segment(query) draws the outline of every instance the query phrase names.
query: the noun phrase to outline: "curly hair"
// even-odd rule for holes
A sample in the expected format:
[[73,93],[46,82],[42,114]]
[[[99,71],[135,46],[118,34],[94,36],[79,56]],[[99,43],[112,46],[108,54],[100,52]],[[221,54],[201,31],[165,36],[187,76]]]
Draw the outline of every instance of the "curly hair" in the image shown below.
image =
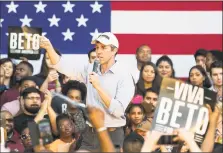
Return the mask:
[[84,103],[85,102],[87,93],[87,89],[85,84],[81,82],[75,80],[71,80],[67,82],[67,83],[63,85],[62,89],[62,93],[63,95],[67,95],[70,90],[79,90],[81,93],[81,99]]

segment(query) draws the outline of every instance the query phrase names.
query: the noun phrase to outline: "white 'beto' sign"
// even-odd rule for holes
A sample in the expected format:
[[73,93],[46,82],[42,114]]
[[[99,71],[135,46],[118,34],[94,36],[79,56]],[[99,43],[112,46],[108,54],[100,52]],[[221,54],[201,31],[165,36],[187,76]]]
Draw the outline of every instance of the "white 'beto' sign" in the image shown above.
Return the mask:
[[40,36],[42,32],[42,29],[40,28],[21,27],[8,27],[9,36],[8,55],[8,56],[12,58],[19,59],[22,57],[25,57],[30,60],[38,60],[40,57]]
[[208,109],[203,104],[210,104],[213,110],[216,102],[216,93],[209,90],[188,84],[178,80],[168,78],[164,78],[162,84],[159,97],[159,101],[156,109],[155,114],[153,121],[152,129],[167,133],[172,133],[173,129],[183,128],[188,130],[192,129],[196,131],[196,133],[200,135],[204,135],[207,129],[208,124],[209,120],[209,114]]

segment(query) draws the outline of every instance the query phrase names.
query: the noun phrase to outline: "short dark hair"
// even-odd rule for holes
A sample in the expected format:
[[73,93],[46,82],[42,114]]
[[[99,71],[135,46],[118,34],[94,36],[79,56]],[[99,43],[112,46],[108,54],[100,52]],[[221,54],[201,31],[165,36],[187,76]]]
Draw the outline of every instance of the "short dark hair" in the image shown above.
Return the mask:
[[18,65],[22,64],[27,65],[27,66],[32,73],[33,73],[34,69],[32,64],[26,61],[21,61]]
[[157,94],[158,95],[159,95],[159,91],[156,89],[152,87],[147,89],[146,90],[143,94],[143,98],[145,98],[147,92],[152,92]]
[[79,90],[81,93],[81,100],[84,102],[86,100],[87,90],[86,85],[84,83],[74,80],[70,80],[65,84],[63,85],[62,89],[62,93],[63,95],[67,95],[70,89],[71,90]]
[[141,52],[142,47],[149,46],[147,44],[143,44],[139,46],[136,50],[136,53],[137,55],[140,50]]
[[202,56],[206,57],[207,53],[207,50],[203,49],[199,49],[195,52],[194,57],[196,61],[197,56]]
[[28,80],[31,81],[35,82],[36,84],[36,78],[33,76],[27,76],[23,78],[19,81],[19,86],[21,86],[24,82]]
[[211,53],[214,61],[218,60],[216,61],[222,61],[223,57],[223,52],[219,50],[210,50],[209,53]]
[[41,94],[40,90],[34,87],[29,87],[31,88],[27,88],[19,95],[25,99],[30,93],[36,93],[40,95]]
[[90,59],[90,57],[91,53],[96,51],[96,49],[95,48],[91,49],[88,53],[88,59]]
[[212,75],[212,69],[215,68],[221,68],[222,70],[223,65],[222,61],[216,61],[212,63],[210,67],[210,75]]
[[144,138],[135,132],[130,133],[128,136],[125,137],[123,145],[123,152],[140,152],[142,147],[144,143]]

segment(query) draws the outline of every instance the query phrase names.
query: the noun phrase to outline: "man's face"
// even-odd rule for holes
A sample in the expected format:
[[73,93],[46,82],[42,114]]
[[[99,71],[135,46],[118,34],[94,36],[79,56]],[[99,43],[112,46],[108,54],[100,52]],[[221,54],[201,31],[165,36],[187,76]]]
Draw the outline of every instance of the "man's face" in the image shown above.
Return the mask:
[[35,82],[30,80],[27,80],[23,82],[19,88],[20,92],[23,92],[26,88],[35,87],[36,87],[36,83]]
[[155,110],[157,103],[158,99],[158,95],[156,93],[152,92],[148,91],[150,92],[146,92],[146,94],[144,98],[144,102],[149,103],[151,103],[153,106],[154,107],[153,110]]
[[21,139],[23,144],[25,148],[32,148],[32,143],[30,133],[29,128],[26,128],[26,130],[25,128],[21,134]]
[[89,63],[93,63],[94,61],[97,57],[96,52],[94,51],[90,53]]
[[39,110],[41,105],[41,98],[39,94],[37,93],[31,93],[29,94],[28,94],[26,98],[24,100],[24,104],[25,110],[29,112],[30,113],[34,114],[38,113]]
[[214,85],[218,86],[222,86],[222,77],[223,73],[222,70],[223,72],[222,68],[213,68],[211,69],[212,73],[211,78],[212,78]]
[[151,49],[147,46],[142,46],[136,55],[136,58],[138,62],[143,62],[144,63],[150,61],[151,61]]
[[60,135],[64,137],[68,137],[72,136],[72,135],[74,131],[73,126],[71,121],[67,119],[63,119],[65,120],[61,120],[59,123],[59,126],[60,130],[59,128],[60,134]]
[[196,59],[196,65],[198,65],[203,66],[206,62],[206,57],[202,56],[197,56]]
[[8,112],[5,112],[1,114],[1,117],[4,121],[5,119],[5,128],[8,134],[12,132],[14,128],[14,123],[12,114]]
[[29,68],[26,64],[20,63],[22,64],[18,64],[16,67],[16,73],[15,71],[16,80],[20,80],[25,77],[27,76],[31,76],[32,74],[32,73]]
[[103,44],[98,42],[97,44],[96,42],[96,51],[97,57],[99,60],[101,65],[107,64],[115,55],[117,51],[117,49],[112,50],[111,46],[109,45],[107,45],[107,46]]

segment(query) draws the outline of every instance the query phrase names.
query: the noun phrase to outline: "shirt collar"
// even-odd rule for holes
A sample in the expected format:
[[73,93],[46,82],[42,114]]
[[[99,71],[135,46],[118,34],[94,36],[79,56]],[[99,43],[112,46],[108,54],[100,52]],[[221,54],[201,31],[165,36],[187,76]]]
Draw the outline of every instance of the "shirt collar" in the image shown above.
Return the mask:
[[[108,71],[104,72],[106,73],[111,72],[115,74],[115,72],[116,74],[118,69],[117,66],[118,68],[118,63],[116,59],[115,62],[111,67],[110,67]],[[98,71],[101,76],[100,66],[98,66]]]

